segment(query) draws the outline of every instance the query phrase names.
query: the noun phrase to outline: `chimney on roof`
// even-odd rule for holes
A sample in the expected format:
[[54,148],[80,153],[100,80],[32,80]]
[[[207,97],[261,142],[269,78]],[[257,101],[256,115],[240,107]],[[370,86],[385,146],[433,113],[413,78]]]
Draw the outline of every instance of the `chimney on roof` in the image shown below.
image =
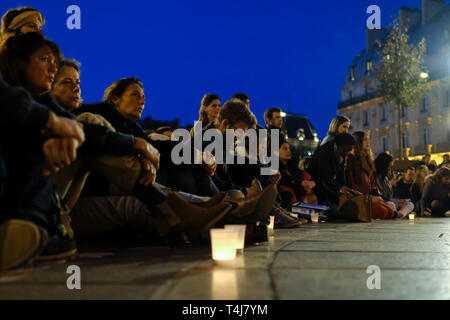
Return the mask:
[[412,27],[419,23],[420,23],[422,15],[421,10],[416,8],[401,7],[399,10],[399,14],[400,22],[403,23],[408,23],[409,27]]
[[366,28],[366,51],[368,51],[374,47],[375,43],[377,40],[382,41],[386,34],[387,34],[387,30],[385,28],[377,29],[370,29]]
[[422,0],[422,25],[424,25],[428,24],[431,19],[438,13],[445,8],[446,4],[443,0]]

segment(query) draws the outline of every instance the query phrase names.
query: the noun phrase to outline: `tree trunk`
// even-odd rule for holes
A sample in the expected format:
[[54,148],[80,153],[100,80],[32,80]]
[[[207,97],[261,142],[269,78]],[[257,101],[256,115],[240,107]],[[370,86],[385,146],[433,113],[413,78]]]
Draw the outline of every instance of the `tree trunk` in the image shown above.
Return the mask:
[[403,147],[403,120],[402,113],[403,115],[402,109],[403,111],[403,107],[400,103],[398,106],[398,110],[399,118],[398,124],[399,150],[399,159],[402,160],[403,160],[404,156]]

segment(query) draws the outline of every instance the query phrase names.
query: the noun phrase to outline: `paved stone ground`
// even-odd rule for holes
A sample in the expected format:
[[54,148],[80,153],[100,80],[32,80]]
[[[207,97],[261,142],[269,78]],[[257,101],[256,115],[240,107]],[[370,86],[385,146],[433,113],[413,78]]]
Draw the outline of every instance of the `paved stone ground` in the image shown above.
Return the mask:
[[[115,248],[110,244],[99,249],[91,245],[88,250],[84,249],[72,260],[41,264],[32,269],[17,270],[0,278],[0,299],[198,299],[418,299],[450,299],[450,219],[417,218],[413,222],[403,220],[387,221],[375,221],[371,223],[323,223],[316,225],[304,225],[299,228],[286,230],[275,230],[269,241],[258,246],[247,247],[231,265],[215,265],[211,260],[210,247],[180,248],[174,249],[152,246]],[[81,269],[81,290],[67,290],[67,265],[78,264]],[[366,285],[369,275],[366,268],[371,265],[378,265],[381,270],[381,290],[369,290]]]

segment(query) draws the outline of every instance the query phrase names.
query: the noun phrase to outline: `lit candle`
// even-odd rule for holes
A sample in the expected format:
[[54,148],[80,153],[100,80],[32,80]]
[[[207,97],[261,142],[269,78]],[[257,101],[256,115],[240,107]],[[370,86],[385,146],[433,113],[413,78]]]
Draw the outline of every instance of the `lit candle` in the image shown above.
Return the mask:
[[236,255],[236,244],[238,236],[236,230],[228,230],[224,229],[212,228],[210,231],[211,244],[212,256],[213,260],[219,261],[226,260],[231,260],[235,259]]
[[227,230],[233,230],[237,232],[237,236],[236,249],[240,250],[244,250],[245,238],[246,225],[226,225],[223,227]]
[[273,230],[274,228],[274,221],[275,217],[274,216],[270,216],[270,222],[268,226],[269,231],[270,230]]
[[410,213],[409,216],[409,220],[414,220],[415,218],[415,217],[414,213]]
[[311,215],[311,222],[314,223],[318,223],[318,220],[319,214],[315,212],[312,212]]

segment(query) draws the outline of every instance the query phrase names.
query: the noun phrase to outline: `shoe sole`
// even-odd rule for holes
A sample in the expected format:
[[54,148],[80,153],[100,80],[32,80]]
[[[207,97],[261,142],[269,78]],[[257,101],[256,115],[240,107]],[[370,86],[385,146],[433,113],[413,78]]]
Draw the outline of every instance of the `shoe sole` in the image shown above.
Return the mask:
[[0,273],[26,263],[39,253],[41,248],[41,242],[43,238],[39,227],[32,223],[27,221],[13,219],[5,222],[0,226]]
[[59,260],[64,259],[69,257],[73,255],[77,252],[77,248],[75,248],[69,251],[53,255],[39,256],[36,259],[36,261],[42,261]]

